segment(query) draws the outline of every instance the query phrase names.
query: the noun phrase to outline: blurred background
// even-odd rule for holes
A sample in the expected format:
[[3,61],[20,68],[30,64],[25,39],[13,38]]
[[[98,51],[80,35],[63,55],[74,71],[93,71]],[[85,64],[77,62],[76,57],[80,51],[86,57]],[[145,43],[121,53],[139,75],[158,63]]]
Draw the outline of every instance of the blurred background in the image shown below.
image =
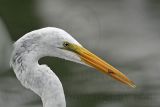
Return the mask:
[[125,74],[137,84],[137,88],[133,89],[119,83],[107,76],[93,69],[72,62],[66,61],[56,58],[50,58],[46,57],[41,59],[40,63],[45,63],[58,75],[63,85],[66,97],[67,107],[160,107],[160,0],[0,0],[0,107],[43,107],[40,99],[36,94],[29,90],[24,88],[17,79],[13,71],[9,66],[9,55],[11,52],[11,47],[12,43],[29,31],[49,26],[61,28],[69,33],[88,49],[100,56]]

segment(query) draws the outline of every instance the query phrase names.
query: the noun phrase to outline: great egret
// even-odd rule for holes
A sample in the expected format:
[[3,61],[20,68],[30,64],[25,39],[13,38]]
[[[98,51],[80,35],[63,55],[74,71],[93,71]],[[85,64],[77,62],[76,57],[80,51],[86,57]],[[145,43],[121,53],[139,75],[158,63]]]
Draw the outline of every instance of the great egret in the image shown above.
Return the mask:
[[56,57],[68,60],[86,65],[87,65],[105,73],[118,80],[119,81],[132,87],[135,87],[134,83],[130,80],[123,74],[119,71],[86,49],[79,43],[70,35],[68,33],[61,29],[52,27],[46,27],[48,28],[44,28],[37,30],[31,32],[26,34],[14,43],[14,48],[11,59],[11,65],[16,75],[16,76],[23,86],[33,91],[41,97],[43,105],[43,107],[66,107],[65,97],[64,94],[62,85],[60,81],[53,71],[47,66],[45,65],[39,65],[38,62],[39,59],[45,56],[49,56]]

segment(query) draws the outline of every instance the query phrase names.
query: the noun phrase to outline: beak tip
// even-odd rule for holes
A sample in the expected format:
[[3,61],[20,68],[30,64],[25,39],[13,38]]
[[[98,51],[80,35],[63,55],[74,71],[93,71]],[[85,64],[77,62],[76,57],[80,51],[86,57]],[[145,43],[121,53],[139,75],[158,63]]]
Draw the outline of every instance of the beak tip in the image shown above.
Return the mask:
[[132,84],[131,86],[132,88],[136,88],[136,85]]
[[131,86],[129,87],[136,88],[136,85],[132,82],[129,84],[127,85]]

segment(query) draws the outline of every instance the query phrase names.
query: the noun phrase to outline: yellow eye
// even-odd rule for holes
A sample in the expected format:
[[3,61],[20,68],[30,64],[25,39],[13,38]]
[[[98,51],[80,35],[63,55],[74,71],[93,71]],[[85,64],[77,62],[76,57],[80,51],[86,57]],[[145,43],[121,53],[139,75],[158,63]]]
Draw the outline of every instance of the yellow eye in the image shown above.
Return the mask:
[[69,45],[69,42],[64,42],[63,45],[65,47],[69,47],[70,43]]

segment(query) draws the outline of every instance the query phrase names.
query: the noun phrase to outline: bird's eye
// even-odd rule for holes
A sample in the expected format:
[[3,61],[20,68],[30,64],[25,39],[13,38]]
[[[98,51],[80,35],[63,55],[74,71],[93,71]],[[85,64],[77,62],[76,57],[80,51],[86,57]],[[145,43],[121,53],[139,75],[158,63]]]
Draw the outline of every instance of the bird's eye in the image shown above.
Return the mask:
[[68,42],[64,42],[63,45],[64,47],[68,47],[69,45],[69,43]]

